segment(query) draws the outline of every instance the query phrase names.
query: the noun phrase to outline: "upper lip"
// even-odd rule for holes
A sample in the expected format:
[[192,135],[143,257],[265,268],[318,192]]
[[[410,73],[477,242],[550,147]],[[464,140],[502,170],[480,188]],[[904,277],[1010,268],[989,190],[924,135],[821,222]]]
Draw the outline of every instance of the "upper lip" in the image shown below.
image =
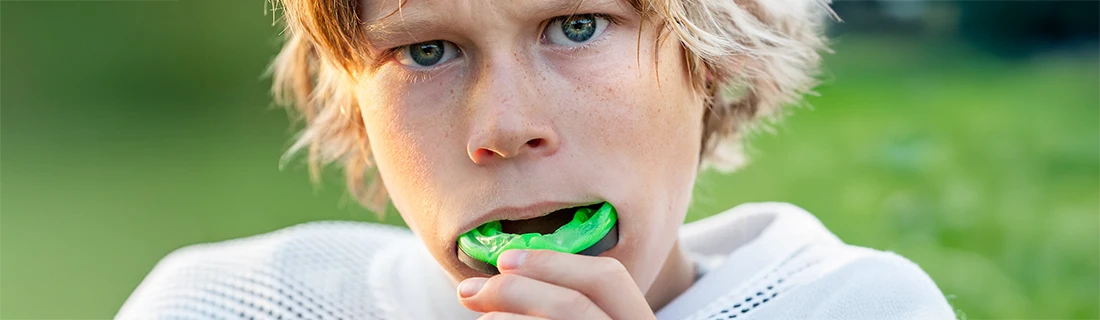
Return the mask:
[[472,225],[464,226],[463,232],[471,230],[487,222],[505,220],[525,220],[540,217],[562,209],[592,205],[602,203],[602,201],[590,202],[563,202],[546,201],[534,203],[529,205],[517,207],[508,206],[496,208],[484,214],[478,219],[473,221]]

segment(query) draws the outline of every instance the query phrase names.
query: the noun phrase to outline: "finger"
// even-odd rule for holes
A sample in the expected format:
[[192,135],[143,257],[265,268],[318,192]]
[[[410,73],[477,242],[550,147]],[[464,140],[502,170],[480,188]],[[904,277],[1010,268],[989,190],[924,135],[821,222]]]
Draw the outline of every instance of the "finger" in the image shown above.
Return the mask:
[[491,312],[485,314],[478,318],[478,320],[547,320],[549,319],[537,317],[518,314],[513,313],[499,312]]
[[500,312],[513,313],[552,319],[611,319],[585,296],[579,292],[522,276],[513,274],[501,274],[487,279],[483,278],[470,278],[459,284],[459,301],[467,308],[476,312]]
[[646,319],[653,318],[653,313],[643,295],[626,269],[618,260],[608,257],[596,257],[562,253],[548,250],[511,250],[500,254],[498,261],[498,266],[502,274],[514,274],[559,286],[579,291],[586,296],[613,319]]

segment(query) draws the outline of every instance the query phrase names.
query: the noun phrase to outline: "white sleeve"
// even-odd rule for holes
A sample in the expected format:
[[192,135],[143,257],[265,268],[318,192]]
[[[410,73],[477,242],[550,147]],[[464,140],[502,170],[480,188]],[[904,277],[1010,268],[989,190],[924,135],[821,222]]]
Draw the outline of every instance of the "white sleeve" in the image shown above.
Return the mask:
[[372,318],[377,311],[373,305],[366,274],[372,265],[375,253],[396,239],[407,239],[413,236],[406,230],[375,224],[347,222],[315,222],[292,227],[267,234],[219,243],[195,245],[176,250],[158,263],[121,307],[115,319],[351,319]]
[[914,263],[896,254],[885,252],[877,252],[857,259],[812,282],[803,284],[799,289],[780,299],[776,299],[775,305],[756,314],[751,318],[766,319],[858,319],[877,320],[900,319],[955,319],[956,315],[942,293],[928,275]]

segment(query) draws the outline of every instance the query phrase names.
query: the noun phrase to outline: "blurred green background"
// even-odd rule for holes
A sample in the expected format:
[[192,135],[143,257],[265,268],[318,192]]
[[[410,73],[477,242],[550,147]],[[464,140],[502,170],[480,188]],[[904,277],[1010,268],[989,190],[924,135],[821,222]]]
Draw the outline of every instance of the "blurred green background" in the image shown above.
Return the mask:
[[[827,56],[825,82],[809,107],[796,110],[770,134],[758,134],[751,141],[753,164],[734,175],[702,174],[689,219],[693,220],[748,201],[790,201],[815,213],[841,238],[853,244],[897,252],[917,262],[931,275],[963,317],[971,319],[1100,318],[1100,63],[1096,42],[1098,2],[840,1],[835,8],[846,22],[833,27],[835,54]],[[0,12],[0,197],[0,319],[109,319],[159,258],[181,246],[253,235],[308,221],[333,219],[374,221],[374,215],[358,207],[347,197],[335,171],[321,186],[312,186],[301,163],[280,171],[277,163],[293,132],[283,110],[271,106],[263,70],[278,48],[278,31],[261,1],[156,1],[1,1]],[[395,213],[386,222],[400,224]]]

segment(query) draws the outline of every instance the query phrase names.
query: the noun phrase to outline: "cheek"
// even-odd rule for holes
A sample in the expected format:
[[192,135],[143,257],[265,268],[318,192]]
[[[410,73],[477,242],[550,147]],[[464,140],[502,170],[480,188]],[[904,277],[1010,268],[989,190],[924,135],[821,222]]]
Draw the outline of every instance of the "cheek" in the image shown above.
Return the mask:
[[[369,139],[372,157],[392,202],[407,224],[416,232],[420,227],[429,228],[437,224],[430,212],[436,212],[436,204],[432,200],[443,192],[432,183],[437,173],[448,171],[445,154],[457,152],[452,146],[461,145],[460,141],[448,141],[455,138],[453,124],[444,120],[454,117],[445,113],[454,109],[445,107],[450,99],[446,94],[448,90],[424,90],[413,85],[382,87],[362,86],[359,92],[360,107]],[[375,79],[374,83],[383,83]]]
[[[620,247],[613,255],[625,262],[641,288],[646,289],[651,285],[678,236],[677,228],[683,220],[689,204],[698,165],[702,131],[703,100],[694,93],[678,43],[670,41],[672,45],[661,47],[659,54],[654,54],[653,49],[615,59],[605,59],[603,64],[587,64],[588,68],[566,69],[562,72],[575,85],[569,93],[582,107],[570,117],[584,128],[573,128],[583,134],[572,137],[584,154],[584,159],[595,159],[601,162],[596,173],[604,183],[602,190],[611,190],[610,198],[619,201],[615,204],[623,214],[621,228],[627,228]],[[615,52],[637,52],[637,47],[615,49]]]
[[552,63],[559,74],[572,87],[554,92],[561,96],[553,97],[552,101],[577,101],[573,105],[581,106],[571,115],[586,128],[576,128],[583,132],[590,132],[589,138],[599,143],[587,149],[607,149],[625,152],[623,156],[656,155],[660,157],[622,159],[632,163],[647,159],[654,165],[672,160],[681,162],[685,159],[694,161],[701,139],[702,115],[703,107],[701,99],[695,95],[688,74],[679,42],[674,39],[665,39],[659,48],[638,44],[655,42],[654,38],[646,37],[637,42],[637,37],[629,41],[615,41],[602,54],[585,58],[579,63]]
[[625,48],[615,48],[613,52],[627,52],[632,54],[616,57],[603,56],[599,63],[586,63],[575,69],[563,68],[563,77],[568,78],[573,87],[559,92],[563,97],[553,97],[553,101],[568,101],[573,99],[580,108],[572,110],[570,130],[584,135],[572,137],[582,144],[579,149],[586,153],[599,154],[601,159],[623,167],[628,175],[644,180],[647,186],[666,190],[670,185],[682,189],[691,185],[697,165],[701,141],[703,102],[695,93],[690,81],[680,48],[675,41],[664,41],[673,44],[641,51],[632,42],[620,44]]
[[647,207],[637,209],[648,214],[645,223],[635,224],[634,238],[627,240],[636,244],[638,255],[636,261],[639,274],[653,275],[644,279],[654,280],[678,236],[678,228],[687,212],[697,171],[701,144],[703,102],[693,91],[679,46],[671,48],[663,48],[656,57],[656,67],[643,69],[649,75],[638,77],[653,80],[640,83],[633,96],[638,100],[637,117],[627,126],[620,126],[615,129],[626,133],[625,149],[633,151],[632,157],[636,167],[633,173],[640,176],[638,195],[653,198],[647,202],[639,198]]

